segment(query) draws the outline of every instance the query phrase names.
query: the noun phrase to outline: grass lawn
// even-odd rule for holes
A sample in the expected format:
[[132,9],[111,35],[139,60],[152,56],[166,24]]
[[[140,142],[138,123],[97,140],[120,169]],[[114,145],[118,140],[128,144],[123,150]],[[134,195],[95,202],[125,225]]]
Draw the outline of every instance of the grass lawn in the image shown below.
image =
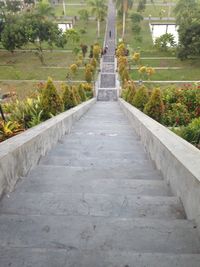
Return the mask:
[[[70,6],[72,5],[68,6],[66,4],[66,16],[74,17],[75,16],[79,16],[79,13],[78,12],[82,9],[86,9],[90,14],[91,10],[90,6],[81,6],[77,5],[76,7],[76,5]],[[56,17],[57,16],[62,16],[63,14],[63,5],[55,5],[54,7]]]
[[[153,76],[152,74],[151,80],[154,81],[159,80],[157,81],[168,80],[174,80],[178,81],[178,80],[182,81],[187,80],[200,80],[200,69],[196,68],[192,69],[187,69],[169,70],[156,70],[155,74]],[[141,77],[137,70],[133,70],[130,72],[132,79],[133,79],[137,80],[142,78]]]

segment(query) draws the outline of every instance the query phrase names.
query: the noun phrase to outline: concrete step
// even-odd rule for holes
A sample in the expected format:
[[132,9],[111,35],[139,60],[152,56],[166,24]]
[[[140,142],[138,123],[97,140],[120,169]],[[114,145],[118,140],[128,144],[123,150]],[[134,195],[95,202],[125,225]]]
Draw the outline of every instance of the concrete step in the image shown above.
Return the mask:
[[136,158],[127,159],[123,158],[123,159],[118,158],[114,159],[108,159],[101,157],[85,157],[81,157],[81,155],[72,157],[57,156],[55,155],[51,156],[51,155],[41,158],[41,159],[39,163],[43,165],[50,165],[78,167],[95,167],[93,168],[100,167],[104,168],[109,167],[119,167],[117,166],[123,167],[132,168],[132,171],[144,169],[147,173],[150,169],[151,171],[155,169],[155,167],[151,161],[143,159],[142,161],[141,158]]
[[0,219],[0,225],[1,247],[42,248],[57,248],[70,250],[71,248],[75,250],[80,249],[92,250],[92,249],[104,251],[113,250],[125,251],[129,250],[133,252],[174,253],[200,253],[200,242],[196,226],[191,222],[184,220],[174,220],[146,219],[136,219],[100,217],[74,216],[54,216],[8,215],[1,214]]
[[[115,57],[112,55],[104,55],[103,58],[103,62],[108,62],[109,63],[110,62],[111,63],[115,61]],[[113,52],[112,50],[111,52]]]
[[110,250],[103,252],[92,250],[78,250],[71,246],[68,250],[64,249],[26,248],[20,249],[22,248],[0,248],[0,261],[2,267],[12,266],[17,267],[27,266],[36,267],[104,267],[176,267],[200,267],[200,254],[178,254],[178,255],[171,253],[137,253],[130,251],[125,252],[123,251],[116,251]]
[[155,253],[137,253],[130,251],[125,252],[123,251],[115,251],[109,250],[105,252],[80,250],[72,250],[67,253],[67,263],[66,267],[71,267],[75,266],[84,267],[119,267],[176,267],[200,267],[200,254],[183,254]]
[[77,136],[67,136],[60,141],[58,146],[63,147],[63,149],[83,149],[87,148],[88,151],[96,150],[117,151],[126,152],[130,152],[132,151],[136,153],[136,154],[140,154],[140,152],[143,156],[145,151],[144,149],[141,145],[140,141],[136,140],[133,139],[135,138],[128,138],[128,136],[125,140],[123,137],[121,138],[118,136],[104,136],[96,138],[95,137],[94,135],[87,135],[83,138],[79,136],[75,135]]
[[129,161],[130,159],[132,162],[132,158],[134,161],[142,161],[149,160],[147,154],[139,153],[140,154],[133,152],[135,151],[127,152],[123,152],[123,150],[120,154],[115,151],[94,150],[94,151],[89,150],[85,149],[77,150],[79,149],[70,149],[70,150],[61,146],[57,146],[48,153],[48,157],[51,156],[55,156],[64,157],[71,160],[80,158],[83,159],[88,159],[93,158],[97,161],[103,159],[121,160],[122,162],[125,160]]
[[[100,89],[102,88],[105,88],[104,84],[102,81],[101,86],[101,88],[99,88],[98,91],[97,97],[97,101],[117,101],[118,99],[118,91],[115,89]],[[116,85],[112,83],[114,82],[112,82],[110,87],[107,88],[114,88],[115,86]]]
[[[71,172],[65,175],[62,169],[61,175],[60,173],[55,174],[56,171],[46,170],[48,166],[40,166],[40,173],[33,171],[28,178],[23,178],[21,182],[17,186],[15,192],[46,193],[62,194],[73,193],[80,193],[84,194],[88,193],[99,194],[115,194],[124,195],[157,196],[172,196],[172,193],[169,187],[165,182],[161,180],[123,179],[109,179],[101,178],[90,176],[86,177],[84,174],[75,176],[73,175],[70,176]],[[56,167],[57,170],[60,167]],[[41,170],[43,168],[43,173]]]
[[163,197],[137,196],[117,194],[104,194],[62,193],[57,192],[57,194],[51,193],[45,193],[41,194],[36,192],[34,193],[23,193],[15,192],[8,197],[3,199],[0,204],[0,214],[35,215],[74,216],[98,216],[109,217],[132,218],[138,218],[143,217],[147,218],[168,219],[172,220],[177,219],[185,219],[185,214],[182,205],[177,197]]
[[[100,74],[100,88],[98,89],[105,88],[103,89],[115,88],[116,86],[116,75],[114,72],[113,74],[111,73],[107,74],[109,73],[104,73]],[[106,99],[104,100],[103,98],[102,101],[105,101]],[[112,100],[111,98],[110,100]]]
[[146,170],[136,166],[134,168],[125,166],[125,167],[120,166],[114,167],[110,167],[105,168],[99,167],[95,168],[91,167],[73,167],[67,166],[69,167],[63,166],[39,165],[31,171],[29,175],[28,174],[28,179],[33,178],[37,178],[37,177],[42,179],[46,176],[47,177],[52,177],[57,180],[58,179],[65,179],[74,178],[78,177],[84,179],[113,179],[113,180],[117,179],[122,180],[126,179],[135,180],[133,179],[142,180],[162,180],[162,176],[161,176],[159,171],[155,169],[156,170]]

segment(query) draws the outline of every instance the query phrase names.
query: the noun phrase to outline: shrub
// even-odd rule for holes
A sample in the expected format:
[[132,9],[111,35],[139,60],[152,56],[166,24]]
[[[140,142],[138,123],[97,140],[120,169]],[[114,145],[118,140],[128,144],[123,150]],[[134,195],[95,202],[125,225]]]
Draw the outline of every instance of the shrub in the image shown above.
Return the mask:
[[129,70],[128,72],[127,68],[125,68],[122,73],[121,76],[122,81],[124,84],[124,82],[129,80]]
[[37,95],[33,98],[29,98],[22,100],[18,100],[9,102],[4,105],[4,110],[7,114],[7,119],[13,122],[14,121],[18,123],[23,126],[24,129],[32,127],[36,125],[42,121],[43,107],[42,109],[41,98]]
[[93,55],[96,60],[99,60],[99,56],[101,52],[101,48],[99,44],[95,44],[93,47]]
[[88,50],[88,46],[83,44],[80,45],[83,57],[85,58],[86,54]]
[[145,106],[148,101],[149,97],[147,88],[145,86],[141,86],[136,92],[133,98],[132,103],[134,106],[142,111],[143,111]]
[[87,83],[91,83],[93,76],[92,71],[90,69],[86,68],[85,69],[85,81],[86,79]]
[[148,114],[147,115],[160,122],[164,111],[164,106],[162,98],[161,91],[159,88],[155,88],[152,93],[147,103],[144,108],[144,113]]
[[93,57],[90,61],[90,63],[93,67],[95,70],[97,66],[97,60],[94,58]]
[[81,83],[82,87],[84,90],[87,98],[92,98],[93,96],[93,87],[91,83],[82,83],[82,85]]
[[130,81],[126,81],[124,84],[124,87],[126,92],[125,96],[125,100],[131,104],[132,104],[132,101],[134,96],[136,92],[136,88],[135,84],[133,80],[128,80]]
[[81,99],[81,103],[82,102],[86,101],[86,95],[84,90],[82,84],[79,84],[78,89],[79,95]]
[[77,73],[78,67],[76,64],[71,64],[70,66],[70,70],[73,75],[75,75]]
[[64,109],[67,110],[74,107],[78,104],[76,99],[74,93],[70,87],[71,86],[65,85],[63,87],[63,93],[62,97],[64,105]]
[[132,57],[133,61],[136,63],[138,63],[140,60],[140,53],[136,52],[135,51]]
[[181,127],[178,129],[174,129],[173,131],[189,142],[195,145],[199,148],[200,148],[200,118],[196,118],[192,120],[192,121],[189,125],[185,127]]
[[0,142],[6,140],[8,138],[12,137],[21,132],[25,130],[23,128],[18,122],[14,121],[11,121],[5,122],[2,120],[0,120]]
[[73,93],[77,103],[78,104],[82,103],[81,102],[81,98],[79,94],[79,92],[77,86],[73,85],[72,88]]
[[43,115],[45,119],[51,117],[51,115],[55,115],[63,111],[63,104],[61,99],[51,78],[49,78],[44,89],[42,90],[41,95],[41,104],[43,108]]
[[163,115],[162,119],[162,123],[166,125],[167,126],[173,126],[186,125],[189,123],[190,119],[190,115],[188,111],[186,106],[184,104],[180,103],[175,103],[170,106],[170,109],[166,110],[164,114]]

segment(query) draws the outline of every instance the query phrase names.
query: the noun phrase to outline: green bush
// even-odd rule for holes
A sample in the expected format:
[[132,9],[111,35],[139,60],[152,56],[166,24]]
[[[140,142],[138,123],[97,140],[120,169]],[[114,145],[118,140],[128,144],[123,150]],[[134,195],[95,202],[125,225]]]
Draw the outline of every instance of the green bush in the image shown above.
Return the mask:
[[63,111],[63,104],[62,99],[61,99],[51,78],[49,78],[44,89],[42,90],[41,95],[41,104],[43,108],[43,116],[46,120],[46,118],[50,118],[53,115],[55,115]]
[[174,132],[189,142],[195,145],[199,148],[200,148],[200,118],[196,118],[192,120],[192,121],[189,125],[185,127],[181,127],[178,129],[173,129]]
[[146,113],[146,114],[159,122],[160,122],[164,111],[164,106],[162,98],[161,91],[159,88],[155,88],[152,93],[150,97],[148,102],[147,103],[144,108],[144,113]]
[[63,93],[62,97],[64,105],[64,109],[67,110],[74,107],[78,104],[75,96],[74,93],[71,88],[67,85],[66,84],[63,88]]
[[133,80],[129,80],[130,81],[126,81],[124,84],[125,91],[124,95],[124,99],[131,104],[132,104],[133,98],[136,92],[136,88],[135,84]]
[[165,110],[165,111],[162,118],[162,123],[167,126],[177,126],[186,125],[189,123],[190,119],[190,115],[188,111],[186,106],[183,104],[179,103],[175,103],[170,106],[170,109]]
[[141,86],[136,92],[133,98],[132,103],[134,106],[142,111],[143,111],[146,104],[148,102],[149,96],[147,88],[145,86]]
[[86,79],[87,83],[91,83],[92,79],[93,79],[93,75],[92,71],[88,68],[86,68],[85,71],[85,81]]
[[81,102],[81,98],[79,94],[79,92],[77,86],[73,85],[72,88],[73,93],[77,103],[78,104],[82,103]]
[[81,84],[85,92],[87,100],[88,99],[89,99],[93,97],[93,87],[91,83],[83,83]]
[[78,88],[78,92],[81,99],[81,103],[82,102],[86,101],[86,95],[84,90],[82,84],[79,84]]

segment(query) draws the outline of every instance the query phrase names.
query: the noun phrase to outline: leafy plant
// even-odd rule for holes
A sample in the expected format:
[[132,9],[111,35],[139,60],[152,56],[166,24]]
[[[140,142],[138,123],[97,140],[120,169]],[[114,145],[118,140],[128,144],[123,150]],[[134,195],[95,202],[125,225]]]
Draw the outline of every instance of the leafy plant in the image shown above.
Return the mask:
[[179,135],[186,140],[191,143],[195,145],[199,148],[200,148],[200,118],[196,118],[192,120],[192,121],[189,125],[185,127],[181,127],[177,129],[173,129],[174,132]]
[[148,102],[149,96],[147,88],[145,86],[141,86],[136,92],[133,98],[132,103],[134,106],[142,111],[143,111],[144,108],[147,102]]
[[62,98],[64,105],[64,109],[67,110],[74,107],[78,104],[75,96],[73,91],[71,87],[66,84],[66,85],[63,86],[63,93]]
[[148,102],[147,103],[144,108],[144,113],[148,114],[147,115],[160,122],[164,111],[164,106],[162,98],[162,96],[160,88],[155,88],[152,93],[150,97]]
[[170,106],[170,109],[166,110],[164,114],[163,113],[162,122],[163,124],[169,126],[175,126],[186,125],[189,123],[190,119],[190,115],[188,111],[186,106],[184,104],[180,103],[175,103]]
[[63,111],[63,106],[62,99],[61,99],[51,78],[48,78],[48,80],[45,87],[42,91],[41,96],[41,102],[43,109],[43,117],[46,119],[51,117],[51,113],[53,115],[55,115]]
[[21,132],[24,131],[24,130],[20,124],[14,121],[11,121],[5,122],[2,120],[0,120],[0,141],[3,141],[7,139],[8,138],[12,137]]
[[82,85],[83,84],[79,84],[78,88],[78,92],[82,102],[86,101],[86,95]]

